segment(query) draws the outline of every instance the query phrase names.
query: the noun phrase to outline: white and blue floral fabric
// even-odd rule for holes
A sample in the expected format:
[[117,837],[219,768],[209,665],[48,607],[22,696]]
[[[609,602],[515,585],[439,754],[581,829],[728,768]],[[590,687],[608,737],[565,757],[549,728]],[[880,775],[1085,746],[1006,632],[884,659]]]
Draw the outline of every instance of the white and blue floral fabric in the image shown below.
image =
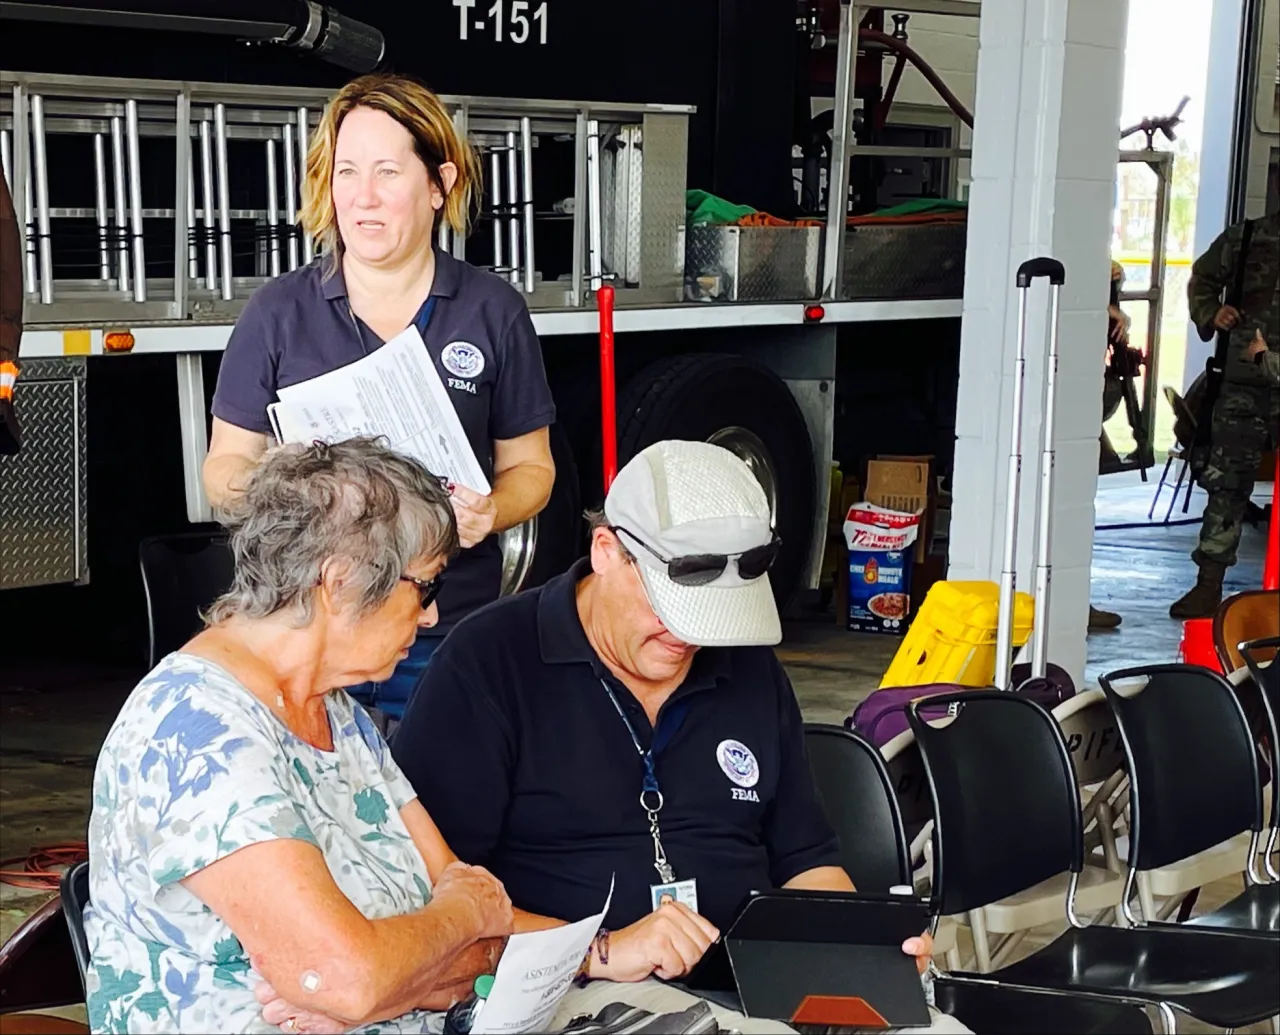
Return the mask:
[[[326,695],[334,749],[325,752],[299,739],[235,678],[214,663],[187,653],[168,655],[132,692],[107,736],[96,768],[90,829],[90,903],[83,917],[92,960],[87,977],[89,1022],[93,1032],[271,1032],[253,992],[260,979],[241,944],[227,924],[180,883],[186,877],[248,845],[283,837],[317,845],[338,888],[368,919],[380,919],[421,909],[430,898],[429,876],[399,812],[415,795],[367,714],[341,690]],[[442,1014],[420,1011],[358,1030],[365,1032],[435,1032],[442,1027]]]

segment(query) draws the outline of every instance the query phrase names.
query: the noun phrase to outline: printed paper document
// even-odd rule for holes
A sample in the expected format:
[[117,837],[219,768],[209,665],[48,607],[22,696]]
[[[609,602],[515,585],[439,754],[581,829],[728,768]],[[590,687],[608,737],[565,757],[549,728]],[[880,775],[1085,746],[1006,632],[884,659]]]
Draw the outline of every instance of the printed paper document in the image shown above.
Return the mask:
[[478,1035],[507,1035],[516,1033],[546,1031],[560,1001],[569,989],[583,959],[609,909],[613,888],[612,881],[603,909],[597,914],[572,924],[539,932],[518,933],[511,936],[499,962],[491,992],[481,1009],[472,1029]]
[[393,449],[419,460],[433,473],[486,495],[491,490],[445,388],[416,327],[410,327],[364,358],[317,377],[279,390],[279,401],[267,409],[280,442],[339,441],[361,435],[382,435]]

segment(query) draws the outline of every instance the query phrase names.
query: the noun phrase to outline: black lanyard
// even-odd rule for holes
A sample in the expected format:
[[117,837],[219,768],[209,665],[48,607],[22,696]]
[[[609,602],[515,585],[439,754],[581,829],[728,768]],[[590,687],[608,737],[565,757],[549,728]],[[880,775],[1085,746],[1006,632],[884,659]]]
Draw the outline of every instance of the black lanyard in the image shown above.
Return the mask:
[[661,840],[658,817],[664,803],[656,773],[655,757],[669,744],[683,723],[688,711],[688,701],[679,701],[660,716],[647,752],[641,745],[637,734],[614,692],[605,679],[601,678],[600,682],[625,725],[635,748],[642,761],[644,770],[639,801],[648,819],[655,852],[654,865],[663,883],[668,884],[675,880],[674,871],[667,859]]
[[[426,331],[435,307],[436,296],[432,295],[425,300],[412,321],[412,325],[416,327],[425,345]],[[363,324],[356,315],[348,302],[348,311],[356,330],[363,351],[367,355],[366,343]]]
[[413,323],[419,332],[425,343],[426,331],[435,307],[436,300],[436,296],[432,295],[428,297],[415,316]]

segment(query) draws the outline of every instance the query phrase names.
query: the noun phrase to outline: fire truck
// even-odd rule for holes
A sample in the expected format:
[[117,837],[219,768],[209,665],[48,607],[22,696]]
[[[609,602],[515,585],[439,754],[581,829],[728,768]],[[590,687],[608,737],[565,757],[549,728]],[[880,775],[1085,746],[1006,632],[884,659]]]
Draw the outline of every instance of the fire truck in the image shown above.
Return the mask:
[[486,174],[479,215],[468,237],[441,235],[440,247],[508,279],[526,296],[559,412],[551,437],[558,474],[552,500],[538,517],[504,534],[504,590],[514,592],[564,569],[583,548],[582,508],[602,498],[597,291],[607,282],[616,293],[617,437],[621,461],[657,438],[713,440],[743,457],[765,486],[784,548],[772,578],[781,602],[817,585],[826,540],[832,462],[850,470],[877,453],[931,454],[943,478],[951,466],[965,241],[964,201],[977,53],[978,0],[900,0],[892,9],[836,0],[649,0],[634,6],[575,0],[366,0],[341,12],[311,0],[6,0],[0,80],[0,147],[24,235],[26,302],[17,400],[27,446],[0,465],[0,603],[34,622],[88,608],[103,645],[134,642],[143,607],[136,572],[139,539],[212,522],[200,478],[219,358],[243,303],[262,282],[314,259],[317,247],[296,226],[303,155],[328,97],[350,76],[378,67],[416,74],[438,92],[482,158]]

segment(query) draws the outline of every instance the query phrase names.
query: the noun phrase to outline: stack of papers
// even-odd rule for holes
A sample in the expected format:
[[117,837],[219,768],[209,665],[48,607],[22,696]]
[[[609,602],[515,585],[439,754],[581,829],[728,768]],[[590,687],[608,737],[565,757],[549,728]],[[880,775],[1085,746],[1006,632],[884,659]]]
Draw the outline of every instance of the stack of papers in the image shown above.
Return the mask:
[[279,401],[267,409],[278,442],[335,442],[359,436],[383,436],[391,448],[419,461],[432,473],[484,495],[492,489],[468,440],[449,395],[416,327],[410,327],[364,358],[307,381],[277,390]]
[[612,881],[603,909],[597,914],[574,923],[542,931],[514,934],[509,938],[498,965],[490,993],[474,1021],[472,1032],[476,1035],[510,1035],[517,1033],[547,1031],[561,1000],[568,991],[610,905],[613,889]]

